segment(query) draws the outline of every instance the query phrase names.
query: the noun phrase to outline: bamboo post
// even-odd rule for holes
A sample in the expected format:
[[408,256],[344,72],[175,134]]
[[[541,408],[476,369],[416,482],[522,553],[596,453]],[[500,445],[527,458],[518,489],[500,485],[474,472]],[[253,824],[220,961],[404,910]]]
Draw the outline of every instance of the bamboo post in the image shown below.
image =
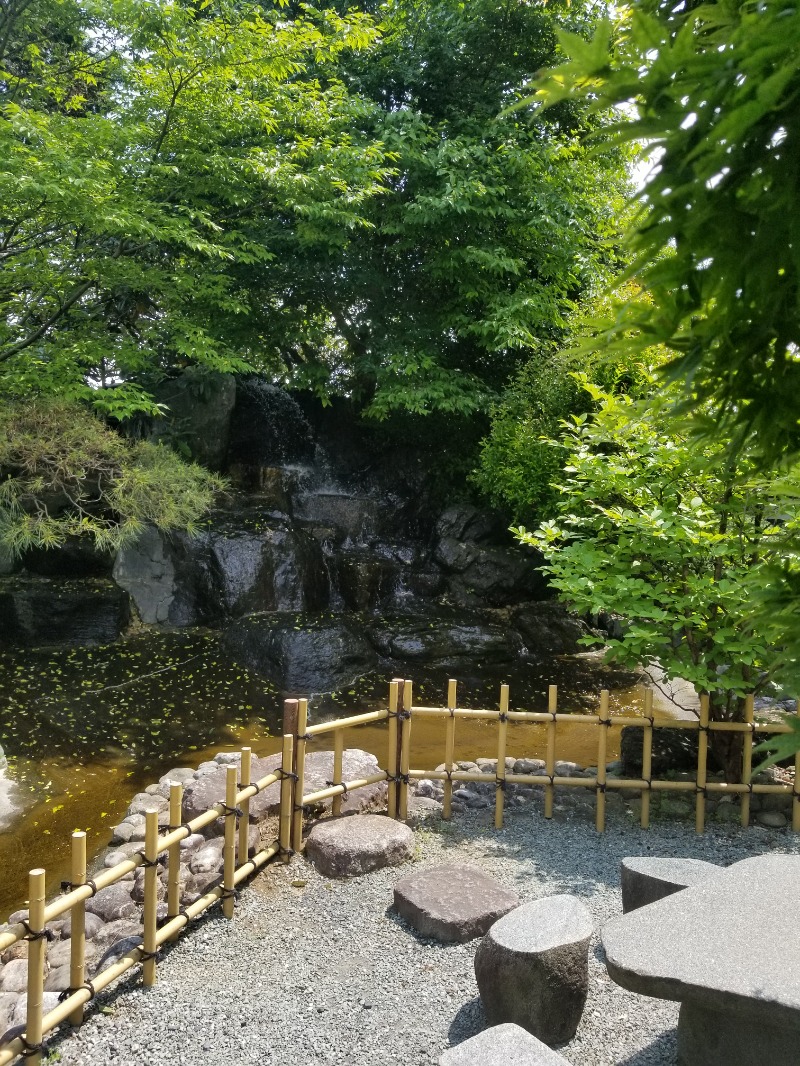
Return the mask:
[[[793,804],[792,825],[793,831],[800,833],[800,751],[795,755],[795,775],[793,789]],[[800,700],[798,700],[796,712],[800,718]]]
[[606,815],[607,748],[609,717],[609,693],[608,689],[602,689],[600,696],[598,742],[597,768],[596,819],[596,831],[601,832],[605,831]]
[[646,720],[646,724],[643,729],[642,756],[642,778],[649,784],[641,793],[641,826],[646,829],[650,826],[650,807],[651,791],[649,785],[652,775],[653,708],[653,690],[649,688],[645,690],[644,705],[644,716]]
[[237,783],[237,768],[230,764],[226,769],[226,794],[225,805],[226,809],[224,835],[223,860],[223,914],[228,919],[232,919],[234,915],[234,898],[236,855],[237,820],[236,807]]
[[[342,784],[343,778],[343,755],[344,733],[343,729],[336,729],[334,735],[333,785],[338,785]],[[342,802],[342,794],[337,794],[332,801],[332,812],[333,816],[337,816],[341,814]]]
[[446,726],[445,757],[445,770],[448,776],[444,784],[443,815],[444,820],[450,820],[452,815],[452,797],[453,787],[450,775],[453,769],[454,761],[455,726],[455,711],[457,707],[457,680],[451,678],[448,683],[447,705],[451,716],[447,719]]
[[501,829],[503,825],[504,804],[506,780],[506,772],[505,759],[506,755],[509,701],[509,686],[504,683],[501,687],[500,700],[500,709],[498,719],[498,751],[497,756],[496,779],[495,829]]
[[706,693],[700,696],[700,719],[698,753],[696,805],[696,832],[701,834],[704,830],[706,785],[707,779],[707,760],[709,729],[709,697]]
[[297,736],[295,742],[295,752],[296,774],[293,819],[293,850],[299,854],[302,849],[304,777],[305,762],[307,715],[307,699],[300,699],[298,703]]
[[548,689],[548,711],[552,719],[547,723],[546,775],[551,778],[551,783],[545,785],[544,814],[546,818],[551,818],[553,813],[554,789],[552,778],[554,776],[556,733],[556,719],[558,692],[556,685],[550,685]]
[[[751,727],[749,735],[745,734],[742,753],[742,783],[748,786],[751,782],[752,772],[753,727],[754,717],[754,698],[751,694],[745,698],[744,713],[744,722]],[[751,809],[751,794],[749,790],[742,793],[740,803],[740,818],[742,827],[745,828],[749,825]]]
[[[238,846],[237,857],[239,866],[247,861],[249,850],[249,817],[250,797],[241,802],[240,807],[243,813],[239,821],[238,834]],[[243,747],[241,753],[241,762],[238,789],[242,790],[251,784],[251,771],[252,751],[251,747]]]
[[[180,910],[180,876],[181,872],[180,853],[180,840],[170,846],[168,850],[168,879],[167,902],[167,919],[169,920],[177,916]],[[182,818],[183,785],[179,782],[170,782],[169,809],[169,826],[171,831],[181,827]]]
[[[299,701],[295,699],[286,699],[284,703],[283,728],[283,735],[291,735],[296,738],[298,730]],[[293,747],[294,756],[296,759],[296,743]],[[295,769],[294,762],[292,769]]]
[[408,813],[408,776],[410,765],[411,715],[413,684],[411,680],[405,679],[402,693],[403,715],[401,720],[400,739],[400,778],[398,804],[398,813],[400,820],[406,821]]
[[387,810],[388,816],[396,819],[398,815],[399,773],[399,745],[398,714],[401,701],[400,697],[402,681],[394,678],[390,683],[389,690],[388,744],[388,758],[387,775],[389,783],[388,787]]
[[[71,908],[70,915],[71,925],[70,948],[70,989],[78,989],[83,985],[85,978],[85,900],[81,900]],[[86,832],[77,831],[72,834],[71,883],[72,889],[86,883]],[[70,1024],[76,1026],[82,1023],[85,1009],[81,1003],[72,1013],[69,1018]]]
[[42,1019],[45,972],[46,940],[44,935],[45,923],[45,869],[37,868],[29,872],[29,909],[28,924],[30,931],[27,976],[27,1007],[25,1037],[31,1053],[26,1056],[26,1062],[40,1066],[42,1059],[41,1047],[43,1035]]
[[148,987],[156,984],[157,916],[157,896],[158,874],[157,868],[158,852],[158,812],[151,810],[145,812],[145,854],[143,940],[143,984]]
[[294,783],[292,774],[294,737],[288,733],[283,736],[281,785],[280,796],[280,830],[279,828],[281,853],[285,863],[289,863],[291,856],[291,839],[294,795]]

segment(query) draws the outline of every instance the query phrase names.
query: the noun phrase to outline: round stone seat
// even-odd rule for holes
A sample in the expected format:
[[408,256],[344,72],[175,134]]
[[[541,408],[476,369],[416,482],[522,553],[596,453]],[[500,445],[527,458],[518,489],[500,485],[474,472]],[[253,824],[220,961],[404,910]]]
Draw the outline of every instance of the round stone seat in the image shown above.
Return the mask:
[[621,863],[621,882],[623,913],[629,912],[722,873],[724,868],[699,859],[641,856],[624,858]]
[[478,946],[475,958],[475,974],[485,1013],[490,1024],[515,1023],[548,1045],[564,1043],[573,1037],[580,1021],[588,992],[588,949],[594,923],[586,906],[574,896],[557,895],[522,905],[495,923]]
[[389,866],[399,865],[411,857],[413,850],[413,831],[405,824],[381,815],[348,815],[316,823],[309,834],[306,843],[306,853],[321,874],[335,878],[356,876]]
[[439,1059],[439,1066],[569,1066],[567,1060],[517,1025],[506,1023],[487,1029],[453,1048],[447,1049]]
[[475,867],[444,864],[438,866],[425,868],[398,882],[394,890],[394,902],[398,912],[420,935],[446,943],[461,943],[483,935],[496,920],[519,905],[518,896]]

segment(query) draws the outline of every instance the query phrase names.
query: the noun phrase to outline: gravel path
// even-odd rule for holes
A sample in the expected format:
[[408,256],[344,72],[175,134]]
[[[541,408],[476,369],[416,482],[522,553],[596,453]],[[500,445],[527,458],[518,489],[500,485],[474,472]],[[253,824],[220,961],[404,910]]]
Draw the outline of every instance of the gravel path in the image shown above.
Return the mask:
[[[206,1066],[240,1063],[282,1066],[366,1066],[435,1064],[443,1048],[468,1038],[485,1026],[473,974],[475,944],[444,946],[419,939],[392,913],[392,887],[405,870],[390,869],[347,881],[328,881],[300,857],[287,866],[272,865],[243,892],[233,923],[216,916],[201,923],[161,961],[157,986],[144,991],[134,975],[98,1000],[99,1007],[81,1029],[54,1043],[64,1066],[96,1066],[100,1063]],[[575,893],[586,901],[599,927],[620,911],[619,862],[624,855],[647,854],[695,857],[726,864],[769,850],[800,852],[796,838],[755,827],[743,833],[715,826],[698,838],[689,825],[660,823],[646,832],[629,825],[613,825],[601,836],[580,812],[556,811],[558,821],[546,822],[535,810],[513,810],[503,831],[495,832],[488,812],[463,813],[450,825],[431,815],[417,827],[416,863],[463,862],[482,867],[528,900],[561,892]],[[609,981],[597,938],[590,952],[590,994],[577,1036],[561,1052],[575,1066],[673,1066],[678,1005],[630,994]]]

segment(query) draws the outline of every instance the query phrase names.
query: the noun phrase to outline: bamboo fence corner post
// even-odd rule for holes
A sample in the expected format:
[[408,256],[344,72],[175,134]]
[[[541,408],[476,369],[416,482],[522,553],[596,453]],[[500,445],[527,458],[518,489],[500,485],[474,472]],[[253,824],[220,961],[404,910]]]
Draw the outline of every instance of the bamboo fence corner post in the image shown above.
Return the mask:
[[27,972],[27,1002],[25,1036],[29,1050],[25,1061],[38,1066],[42,1063],[43,1015],[43,1003],[45,972],[46,942],[45,931],[45,869],[38,868],[29,871],[29,908],[28,925],[30,929]]
[[652,747],[654,718],[653,713],[653,690],[649,688],[645,690],[644,707],[644,715],[646,723],[643,729],[642,762],[642,777],[646,784],[646,788],[642,791],[641,800],[641,827],[647,829],[650,823],[650,810],[652,763]]
[[286,733],[283,737],[281,773],[279,831],[280,850],[284,863],[288,863],[291,859],[292,849],[292,827],[294,792],[293,758],[294,738],[292,734]]
[[237,787],[237,768],[230,764],[226,769],[225,825],[224,832],[223,863],[223,914],[228,919],[232,919],[234,915],[234,902],[237,824],[237,809],[236,805]]
[[[800,832],[800,752],[798,752],[795,757],[794,767],[795,771],[795,777],[793,787],[793,801],[792,824],[793,831]],[[796,710],[797,717],[800,717],[800,700],[798,700]]]
[[596,831],[605,832],[606,814],[607,753],[608,729],[610,725],[609,700],[609,693],[608,689],[602,689],[600,696],[597,766],[596,819]]
[[398,814],[399,766],[399,743],[398,716],[401,703],[401,695],[403,682],[399,679],[393,679],[389,684],[388,738],[388,755],[387,776],[388,782],[387,813],[390,818],[397,818]]
[[[242,800],[238,805],[243,813],[239,820],[237,860],[238,865],[242,865],[247,861],[249,852],[249,819],[250,797]],[[252,750],[249,746],[242,748],[241,753],[240,771],[238,787],[240,791],[251,785],[251,770]]]
[[548,712],[551,717],[547,724],[546,766],[545,770],[546,776],[550,778],[550,782],[545,786],[544,809],[545,818],[552,818],[554,798],[554,788],[552,780],[554,776],[556,736],[556,719],[558,695],[557,685],[550,685],[548,689]]
[[[750,786],[752,775],[752,755],[754,731],[754,698],[751,694],[745,698],[744,715],[745,722],[750,728],[749,735],[745,733],[742,753],[742,784]],[[749,826],[751,809],[751,794],[749,788],[741,794],[740,819],[741,825],[744,829]]]
[[[71,908],[70,915],[71,926],[70,947],[70,988],[76,990],[83,985],[85,978],[85,900],[81,900]],[[87,852],[86,847],[86,832],[76,831],[72,835],[71,870],[71,887],[75,888],[86,883]],[[77,1026],[83,1022],[84,1014],[84,1007],[81,1003],[69,1016],[70,1025]]]
[[[170,846],[168,850],[168,880],[167,903],[167,921],[179,915],[180,907],[181,870],[180,855],[180,840]],[[170,782],[169,809],[169,832],[176,830],[180,827],[182,820],[183,786],[180,782]]]
[[297,734],[295,740],[295,756],[296,770],[295,791],[293,807],[293,841],[292,846],[295,853],[299,854],[303,848],[304,779],[306,743],[307,715],[308,703],[305,698],[298,701]]
[[501,830],[503,826],[504,804],[506,781],[506,769],[505,760],[506,756],[509,700],[509,687],[506,683],[501,686],[500,701],[500,708],[498,716],[498,745],[497,754],[496,777],[495,828]]
[[[334,746],[333,777],[332,782],[334,786],[343,784],[343,754],[344,732],[342,728],[334,730]],[[342,802],[342,794],[337,794],[332,801],[332,812],[333,816],[338,816],[341,814]]]
[[398,804],[398,817],[404,822],[408,816],[408,802],[411,734],[411,717],[413,685],[411,680],[405,679],[403,687],[402,700],[403,709],[401,721],[400,740],[401,751],[400,756],[400,778]]
[[151,810],[145,812],[145,847],[144,904],[143,927],[143,984],[147,987],[155,985],[157,976],[156,963],[157,940],[158,834],[158,812]]
[[709,730],[709,697],[707,693],[700,696],[700,713],[697,774],[696,785],[696,812],[695,825],[697,833],[703,833],[705,820],[705,805],[707,774],[707,761]]
[[448,690],[447,703],[449,714],[446,724],[445,771],[447,778],[444,784],[443,811],[443,818],[449,821],[452,816],[452,794],[453,790],[452,775],[454,760],[455,728],[455,714],[457,707],[457,679],[449,679],[448,684]]

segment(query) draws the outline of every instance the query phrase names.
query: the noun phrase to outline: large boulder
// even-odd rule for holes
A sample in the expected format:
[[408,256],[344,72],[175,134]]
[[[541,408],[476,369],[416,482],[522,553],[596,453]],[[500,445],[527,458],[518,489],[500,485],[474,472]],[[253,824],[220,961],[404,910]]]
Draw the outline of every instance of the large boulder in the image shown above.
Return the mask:
[[593,922],[586,906],[574,896],[557,895],[520,906],[493,925],[478,947],[475,957],[475,972],[483,1007],[490,1024],[509,1022],[519,1025],[548,1045],[564,1043],[571,1039],[577,1029],[588,994],[588,946],[593,930]]
[[403,615],[395,618],[381,619],[370,624],[367,631],[370,640],[383,657],[399,662],[414,664],[428,664],[436,667],[455,671],[476,666],[499,665],[514,661],[521,653],[522,643],[517,635],[505,626],[486,620],[482,617],[461,621],[448,617]]
[[561,604],[551,600],[527,604],[512,610],[512,624],[521,637],[529,654],[534,658],[557,655],[571,655],[583,650],[580,640],[591,632],[581,620],[570,614]]
[[413,851],[413,830],[403,823],[382,815],[366,814],[333,819],[317,823],[307,837],[306,854],[322,875],[330,877],[348,877],[360,875],[389,866],[399,865],[411,858]]
[[123,633],[130,619],[129,598],[113,581],[100,579],[50,579],[42,577],[24,577],[19,575],[0,580],[0,643],[31,646],[68,645],[87,645],[113,642]]
[[166,417],[154,423],[151,435],[153,440],[180,441],[189,451],[193,459],[212,470],[222,470],[228,450],[231,417],[236,399],[236,384],[232,375],[213,372],[198,368],[189,368],[175,378],[168,379],[156,388],[155,398],[167,408]]
[[420,935],[446,943],[461,943],[484,935],[492,924],[520,904],[517,895],[483,872],[473,867],[446,864],[422,869],[398,882],[394,890],[394,903],[398,912]]

